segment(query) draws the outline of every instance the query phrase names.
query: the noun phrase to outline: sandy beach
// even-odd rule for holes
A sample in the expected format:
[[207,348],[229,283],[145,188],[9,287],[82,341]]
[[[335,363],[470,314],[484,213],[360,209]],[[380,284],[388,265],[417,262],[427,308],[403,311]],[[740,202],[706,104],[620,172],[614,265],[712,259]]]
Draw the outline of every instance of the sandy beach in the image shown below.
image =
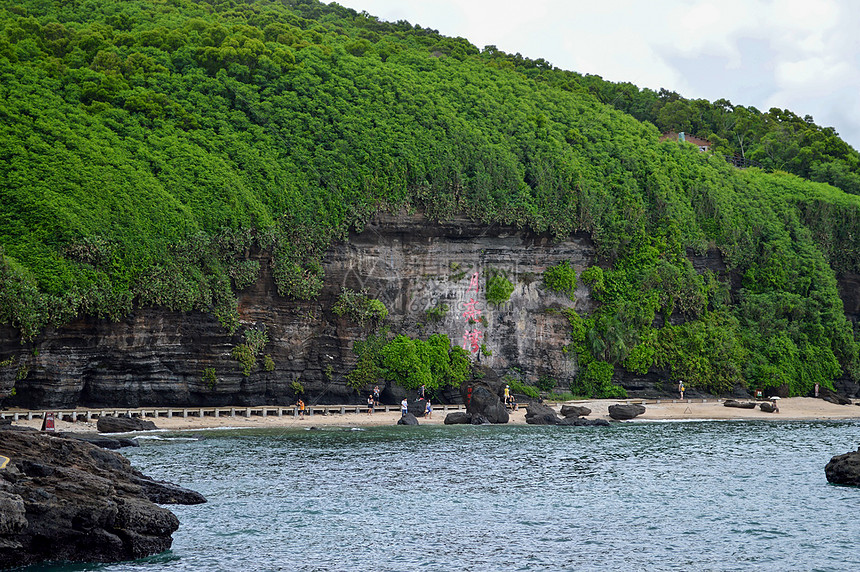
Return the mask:
[[[779,400],[780,413],[766,413],[758,409],[741,409],[725,407],[722,402],[697,400],[645,402],[646,412],[633,422],[675,420],[816,420],[860,419],[860,405],[837,405],[818,399],[801,397]],[[361,427],[395,425],[400,416],[400,412],[392,411],[387,413],[379,412],[369,415],[365,413],[352,413],[308,416],[296,418],[291,416],[211,417],[161,417],[153,420],[160,429],[180,431],[222,427],[261,428],[295,428],[319,426]],[[608,407],[619,402],[614,400],[575,401],[575,405],[585,405],[592,410],[591,419],[598,418],[610,419],[608,415]],[[96,432],[96,422],[79,421],[75,423],[58,420],[55,427],[60,431],[83,432]],[[444,423],[446,412],[436,411],[431,419],[419,419],[420,425],[440,425]],[[525,424],[525,406],[511,414],[510,424]],[[16,424],[38,428],[42,425],[40,419],[22,420]],[[556,404],[555,409],[559,411],[561,404]]]

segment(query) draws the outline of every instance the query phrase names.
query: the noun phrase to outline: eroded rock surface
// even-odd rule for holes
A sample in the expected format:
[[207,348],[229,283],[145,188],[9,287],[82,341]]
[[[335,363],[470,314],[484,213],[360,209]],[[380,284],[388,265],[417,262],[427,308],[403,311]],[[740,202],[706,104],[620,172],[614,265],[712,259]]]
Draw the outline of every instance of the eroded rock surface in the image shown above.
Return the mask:
[[834,456],[828,463],[825,468],[825,474],[828,482],[836,484],[856,486],[860,486],[860,447],[857,451],[851,452],[841,455]]
[[627,420],[632,419],[646,412],[646,408],[640,404],[616,404],[608,407],[609,416],[613,419],[618,420]]
[[105,416],[99,418],[97,422],[97,430],[101,433],[121,433],[137,431],[154,430],[158,429],[153,421],[132,417],[123,417]]
[[[594,246],[586,236],[578,235],[562,241],[512,227],[480,224],[461,217],[435,224],[419,214],[381,215],[346,241],[332,245],[323,262],[326,280],[321,295],[314,301],[292,301],[278,295],[267,251],[249,253],[261,266],[259,279],[240,294],[238,308],[243,327],[266,327],[269,341],[262,351],[273,359],[274,371],[265,372],[261,359],[246,378],[230,350],[244,342],[242,327],[231,337],[212,314],[141,308],[117,323],[87,316],[61,328],[48,330],[33,343],[22,346],[16,330],[0,325],[0,357],[15,356],[14,367],[0,368],[0,388],[14,383],[17,368],[27,366],[28,376],[16,384],[17,394],[9,403],[23,407],[122,406],[202,406],[280,404],[296,402],[290,382],[300,380],[306,394],[320,403],[363,403],[368,395],[350,389],[342,379],[355,365],[353,344],[367,335],[366,330],[331,311],[343,287],[366,292],[386,304],[391,331],[424,338],[433,333],[445,333],[454,344],[462,346],[466,332],[473,332],[477,342],[493,352],[490,356],[467,344],[480,363],[498,371],[518,367],[527,383],[547,374],[566,386],[577,372],[576,359],[562,351],[569,341],[567,320],[559,310],[570,307],[587,314],[592,303],[585,286],[578,287],[574,300],[543,288],[540,275],[548,267],[566,260],[580,273],[594,262]],[[497,306],[486,302],[486,271],[503,272],[515,286],[509,301]],[[204,381],[201,371],[214,368],[217,383]],[[427,310],[448,307],[438,319],[428,319]],[[403,395],[383,395],[383,403],[398,404]],[[471,299],[474,303],[474,324],[465,315]]]
[[140,558],[166,550],[172,545],[172,533],[180,526],[178,520],[171,512],[154,503],[198,504],[206,501],[199,493],[150,479],[132,467],[128,460],[118,454],[81,441],[29,431],[0,430],[0,454],[10,459],[5,469],[0,469],[0,569],[56,560],[107,562]]

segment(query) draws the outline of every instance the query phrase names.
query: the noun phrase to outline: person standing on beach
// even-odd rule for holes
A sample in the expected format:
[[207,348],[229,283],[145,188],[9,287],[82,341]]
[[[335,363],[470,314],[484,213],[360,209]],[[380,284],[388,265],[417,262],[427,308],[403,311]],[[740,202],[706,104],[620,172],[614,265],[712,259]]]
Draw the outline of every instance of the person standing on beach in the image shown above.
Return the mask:
[[299,398],[296,404],[298,408],[298,412],[299,418],[303,418],[305,410],[305,404],[301,398]]
[[377,407],[379,405],[380,397],[380,390],[378,386],[379,385],[376,385],[373,390],[373,397],[374,403]]
[[680,399],[684,398],[685,387],[683,381],[681,380],[678,385],[678,390],[680,395]]
[[819,383],[815,383],[814,386],[814,397],[818,398],[819,397],[819,393],[820,387]]
[[431,403],[428,399],[426,402],[425,414],[425,418],[427,419],[431,419],[432,417],[432,408]]
[[373,395],[369,395],[368,400],[367,398],[368,411],[368,415],[373,414],[374,410],[374,400]]
[[401,410],[402,416],[405,416],[408,412],[408,403],[406,398],[404,398],[401,402]]

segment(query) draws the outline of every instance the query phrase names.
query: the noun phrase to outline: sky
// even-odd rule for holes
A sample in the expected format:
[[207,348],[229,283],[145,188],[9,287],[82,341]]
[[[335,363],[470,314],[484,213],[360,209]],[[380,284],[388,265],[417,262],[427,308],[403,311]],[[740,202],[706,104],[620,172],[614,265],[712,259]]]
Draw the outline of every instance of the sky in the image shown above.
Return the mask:
[[764,112],[774,107],[790,110],[800,117],[811,115],[818,125],[832,127],[853,147],[860,151],[860,1],[851,0],[506,0],[338,0],[338,4],[391,21],[403,20],[438,30],[443,35],[464,37],[479,48],[489,45],[534,59],[543,58],[558,68],[597,75],[611,81],[626,81],[656,90],[665,88],[692,99],[727,99],[736,105],[753,106]]

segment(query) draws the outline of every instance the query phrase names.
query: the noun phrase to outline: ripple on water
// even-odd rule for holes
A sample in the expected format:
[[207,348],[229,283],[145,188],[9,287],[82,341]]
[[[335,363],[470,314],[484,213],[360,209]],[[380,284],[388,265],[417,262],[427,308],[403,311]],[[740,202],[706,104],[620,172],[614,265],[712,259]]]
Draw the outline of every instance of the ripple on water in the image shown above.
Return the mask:
[[611,570],[735,570],[739,569],[826,570],[860,569],[860,554],[854,548],[860,530],[855,515],[860,499],[860,489],[828,486],[822,469],[832,455],[855,449],[860,439],[858,422],[691,422],[687,423],[631,423],[579,430],[539,427],[420,427],[408,432],[393,428],[370,428],[360,431],[220,431],[198,441],[172,440],[183,435],[167,434],[126,453],[142,472],[201,491],[210,503],[191,507],[171,507],[182,521],[171,553],[133,563],[60,569],[113,570],[406,570],[411,568],[486,570],[606,569]]

